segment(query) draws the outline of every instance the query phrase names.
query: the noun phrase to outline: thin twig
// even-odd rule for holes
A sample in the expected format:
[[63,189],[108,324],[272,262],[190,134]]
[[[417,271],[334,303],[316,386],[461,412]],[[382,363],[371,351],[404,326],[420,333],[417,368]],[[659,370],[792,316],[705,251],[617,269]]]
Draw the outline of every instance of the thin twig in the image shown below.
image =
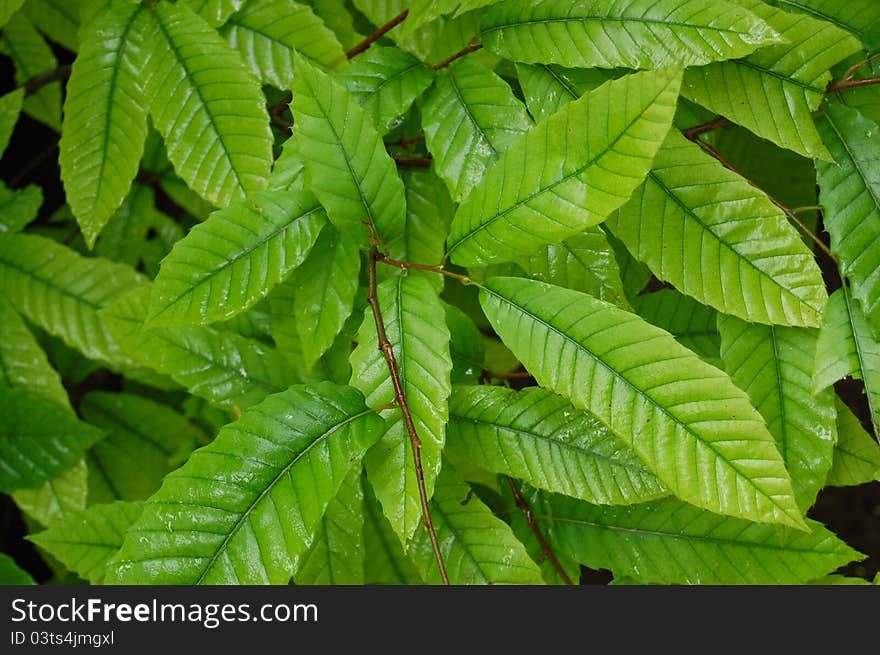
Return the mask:
[[846,79],[836,82],[830,83],[826,88],[826,94],[848,89],[880,84],[880,76],[876,77],[873,77],[857,79]]
[[742,178],[752,186],[764,193],[770,201],[780,209],[796,227],[809,237],[817,246],[823,252],[836,264],[838,260],[825,243],[815,234],[798,218],[794,212],[780,201],[761,188],[741,171],[728,161],[713,147],[701,139],[695,137],[690,140],[728,169]]
[[369,261],[369,287],[368,300],[372,308],[379,347],[385,359],[393,385],[396,401],[401,411],[411,444],[421,504],[424,525],[429,536],[443,583],[450,584],[431,516],[421,460],[421,444],[402,385],[392,345],[387,336],[378,300],[377,285],[376,264],[382,256],[377,249],[375,235],[373,235]]
[[398,147],[402,149],[408,150],[411,145],[421,142],[425,140],[425,134],[420,134],[410,138],[402,138],[395,141],[386,142],[383,144],[387,147]]
[[505,476],[515,500],[517,507],[523,512],[526,522],[539,543],[545,557],[549,560],[567,586],[574,584],[553,552],[549,544],[546,540],[537,523],[528,503],[522,495],[515,482],[510,476]]
[[709,122],[682,130],[682,134],[688,139],[693,141],[698,136],[702,134],[716,129],[730,126],[732,123],[726,118],[720,117]]
[[71,72],[71,65],[63,65],[54,69],[41,73],[30,78],[18,87],[23,88],[26,96],[30,96],[36,93],[43,87],[56,81],[62,81],[68,78]]
[[526,371],[521,371],[506,373],[495,373],[488,371],[484,371],[483,377],[490,379],[506,380],[527,379],[534,379],[534,376],[530,373]]
[[408,156],[392,154],[392,157],[396,163],[402,166],[418,167],[423,168],[429,168],[432,164],[432,157],[420,157]]
[[413,269],[433,272],[459,281],[467,285],[474,284],[474,281],[466,276],[445,270],[444,266],[438,265],[431,265],[407,262],[396,260],[389,257],[383,253],[377,252],[377,260],[385,264],[403,269]]
[[452,63],[458,59],[470,53],[480,50],[483,46],[480,44],[469,43],[465,48],[433,66],[434,70],[439,70],[449,66]]
[[392,19],[387,23],[380,27],[361,42],[346,52],[346,56],[349,60],[364,51],[374,42],[383,36],[393,28],[404,21],[408,15],[408,10],[404,10],[403,12]]

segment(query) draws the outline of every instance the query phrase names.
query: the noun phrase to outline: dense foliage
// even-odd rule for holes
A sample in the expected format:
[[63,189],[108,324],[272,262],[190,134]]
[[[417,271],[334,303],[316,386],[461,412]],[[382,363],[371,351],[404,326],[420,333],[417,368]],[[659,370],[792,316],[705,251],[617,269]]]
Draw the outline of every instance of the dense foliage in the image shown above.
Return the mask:
[[[587,570],[607,569],[615,583],[782,584],[871,582],[839,573],[866,556],[809,513],[825,488],[875,484],[880,477],[880,4],[873,0],[348,0],[8,0],[0,3],[0,50],[15,71],[15,87],[0,97],[0,150],[26,147],[15,135],[34,121],[57,133],[62,199],[45,201],[41,180],[17,176],[0,185],[0,487],[26,519],[27,539],[54,581],[114,584],[572,584]],[[0,554],[0,582],[30,581],[21,561]]]

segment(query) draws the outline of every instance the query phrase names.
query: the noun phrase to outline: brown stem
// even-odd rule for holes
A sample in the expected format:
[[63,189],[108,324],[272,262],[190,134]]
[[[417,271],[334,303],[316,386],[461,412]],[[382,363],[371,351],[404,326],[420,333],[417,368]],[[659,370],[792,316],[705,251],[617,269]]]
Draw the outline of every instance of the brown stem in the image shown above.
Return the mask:
[[549,560],[567,586],[574,584],[553,552],[549,544],[546,540],[537,523],[528,503],[522,495],[515,482],[510,476],[505,476],[515,500],[517,507],[523,512],[526,522],[539,543],[545,557]]
[[495,373],[487,371],[483,374],[485,378],[492,379],[506,380],[527,379],[533,379],[534,377],[532,374],[526,371],[521,371],[506,373]]
[[374,42],[383,36],[393,28],[404,21],[408,15],[408,10],[404,10],[402,13],[393,18],[387,23],[380,27],[361,42],[346,52],[346,56],[349,60],[364,51]]
[[421,460],[421,444],[402,385],[392,345],[387,336],[378,300],[377,286],[376,263],[382,256],[375,245],[376,241],[374,236],[369,261],[369,289],[368,298],[374,317],[379,349],[383,354],[391,378],[397,404],[400,408],[411,444],[421,504],[424,525],[429,536],[443,583],[450,584],[431,516]]
[[63,65],[54,69],[41,73],[30,78],[19,86],[24,89],[26,97],[32,95],[45,86],[53,82],[65,80],[70,76],[71,70],[71,65]]
[[439,70],[449,66],[452,63],[458,59],[470,53],[478,50],[484,47],[480,44],[469,43],[465,48],[433,66],[434,70]]
[[693,141],[698,136],[704,133],[732,125],[731,121],[723,117],[720,117],[709,122],[686,129],[682,130],[682,134],[688,139]]
[[407,262],[393,259],[378,251],[376,256],[377,260],[385,264],[403,269],[413,269],[433,272],[459,281],[467,285],[474,284],[474,281],[466,276],[448,271],[439,265],[431,265]]
[[421,134],[411,138],[403,138],[395,141],[385,142],[385,147],[397,147],[408,150],[411,145],[421,142],[425,140],[424,134]]
[[725,159],[716,149],[699,138],[695,137],[690,139],[694,143],[698,145],[702,150],[714,158],[726,168],[741,177],[751,185],[766,195],[768,199],[782,211],[792,223],[812,240],[822,252],[826,254],[831,260],[837,263],[837,258],[819,237],[815,234],[798,218],[794,212],[780,201],[762,189],[742,172]]
[[880,84],[880,76],[876,77],[873,77],[857,79],[846,79],[836,82],[830,83],[826,88],[826,94],[828,94],[843,90],[866,86]]
[[408,156],[392,154],[392,157],[398,165],[406,166],[428,168],[432,165],[432,157],[420,157]]

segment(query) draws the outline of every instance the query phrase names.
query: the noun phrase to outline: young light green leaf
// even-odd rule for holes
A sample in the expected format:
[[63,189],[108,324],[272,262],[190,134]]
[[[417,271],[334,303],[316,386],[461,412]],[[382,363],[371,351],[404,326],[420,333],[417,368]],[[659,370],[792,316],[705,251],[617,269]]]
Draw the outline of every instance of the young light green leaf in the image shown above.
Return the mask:
[[517,63],[516,68],[518,79],[522,88],[528,110],[536,121],[540,121],[557,112],[566,104],[581,97],[584,93],[594,90],[615,76],[613,71],[595,68],[586,69],[580,68],[567,68],[543,63],[533,65]]
[[486,11],[481,21],[481,40],[485,47],[502,56],[519,62],[560,64],[564,66],[587,68],[659,68],[669,66],[691,66],[747,55],[762,46],[778,42],[780,37],[769,25],[747,10],[730,2],[694,0],[627,0],[611,3],[573,3],[566,0],[549,0],[538,3],[525,3],[514,0],[505,0]]
[[20,190],[10,190],[0,181],[0,233],[8,232],[12,233],[21,231],[36,218],[43,203],[43,196],[41,188],[35,185],[30,185]]
[[396,48],[374,46],[355,58],[350,66],[338,75],[337,79],[349,90],[371,119],[378,132],[383,135],[393,129],[412,104],[430,85],[435,76],[433,69],[411,55]]
[[11,495],[18,507],[26,514],[44,526],[50,526],[71,513],[85,509],[88,496],[88,469],[84,458],[80,458],[74,465],[63,471],[57,476],[32,489],[20,489]]
[[119,298],[114,304],[101,311],[101,318],[114,337],[139,364],[169,376],[193,394],[205,398],[217,406],[233,410],[245,408],[262,400],[266,395],[281,390],[298,381],[292,369],[280,352],[256,340],[246,338],[231,332],[205,327],[180,327],[148,329],[144,327],[150,295],[150,285],[144,285]]
[[67,85],[59,160],[66,198],[80,226],[87,245],[91,248],[100,232],[123,201],[137,172],[147,133],[147,111],[142,79],[142,62],[147,56],[143,41],[143,28],[137,26],[146,20],[147,9],[137,4],[121,3],[110,7],[85,31],[83,44],[73,65],[70,79]]
[[89,423],[105,430],[108,434],[89,450],[89,460],[103,476],[105,484],[113,494],[114,499],[131,501],[144,500],[159,488],[162,478],[186,458],[196,445],[206,440],[203,432],[170,407],[138,395],[127,393],[93,392],[85,396],[79,406],[80,413]]
[[880,126],[849,107],[830,101],[819,123],[820,133],[837,163],[815,162],[823,214],[823,225],[830,236],[832,251],[839,257],[841,273],[848,278],[852,286],[852,294],[859,302],[863,311],[872,325],[875,334],[880,334],[880,154]]
[[0,492],[9,493],[21,489],[34,488],[46,481],[52,479],[78,461],[86,449],[101,438],[103,434],[100,430],[79,420],[66,408],[24,389],[4,389],[0,396]]
[[358,286],[361,261],[358,243],[348,234],[328,224],[321,232],[310,255],[289,279],[288,284],[292,285],[295,301],[291,309],[301,341],[306,368],[311,369],[319,358],[330,348],[352,311]]
[[[392,346],[402,387],[421,443],[421,458],[427,495],[431,496],[441,463],[440,456],[444,444],[452,364],[449,348],[450,335],[445,321],[445,311],[436,291],[425,279],[399,274],[378,286],[378,300],[387,337]],[[421,519],[421,507],[411,444],[400,409],[388,411],[386,430],[381,440],[367,455],[365,463],[372,485],[395,532],[403,544],[411,538]],[[379,347],[372,310],[367,309],[358,337],[358,345],[351,354],[352,376],[351,383],[363,392],[369,406],[376,407],[394,401],[395,392],[385,359]]]
[[658,278],[671,283],[679,290],[720,311],[753,322],[818,327],[827,298],[822,276],[814,257],[781,211],[766,195],[701,151],[698,147],[673,130],[660,150],[646,181],[623,207],[607,221],[607,225],[637,259],[646,263]]
[[355,468],[347,476],[335,497],[330,501],[318,527],[310,550],[295,567],[294,580],[297,585],[364,585],[364,500],[361,468]]
[[831,572],[843,565],[865,557],[844,543],[818,522],[808,520],[806,532],[776,525],[768,525],[710,513],[673,498],[624,507],[603,507],[568,498],[541,494],[530,498],[533,510],[554,547],[564,554],[589,567],[610,569],[616,577],[628,576],[641,583],[670,584],[762,584],[766,585],[801,584]]
[[[53,70],[59,65],[49,45],[36,29],[25,13],[20,11],[13,15],[4,27],[0,50],[14,61],[15,69],[15,82],[20,85],[37,75]],[[30,116],[57,131],[61,130],[61,91],[60,82],[53,82],[41,88],[34,94],[24,99],[23,110]]]
[[849,376],[863,380],[868,408],[875,435],[880,434],[880,342],[875,338],[871,325],[846,286],[831,294],[816,347],[816,354],[813,378],[813,390],[818,392]]
[[[492,512],[448,464],[443,465],[431,503],[431,514],[434,521],[441,552],[450,582],[455,585],[492,584],[543,584],[541,573],[509,526],[496,516]],[[427,584],[439,584],[441,580],[434,553],[426,530],[422,527],[415,535],[408,554]]]
[[698,507],[757,521],[780,523],[805,528],[793,496],[791,482],[774,441],[744,393],[735,387],[727,376],[676,342],[671,335],[634,315],[584,294],[521,278],[491,278],[480,292],[481,303],[496,332],[541,385],[568,398],[578,408],[590,411],[633,449],[651,470],[674,494]]
[[61,407],[70,409],[69,400],[59,374],[50,364],[45,353],[19,315],[4,297],[0,295],[0,388],[22,388],[41,396]]
[[346,61],[345,55],[336,37],[313,12],[312,8],[290,0],[249,0],[241,11],[232,15],[220,31],[232,47],[238,50],[251,71],[266,84],[271,84],[280,89],[290,89],[294,81],[294,53],[298,53],[312,64],[330,70],[342,67]]
[[578,291],[584,292],[622,307],[628,307],[620,276],[620,272],[612,249],[604,232],[599,227],[592,227],[579,234],[573,236],[560,243],[547,245],[529,257],[524,257],[517,260],[527,275],[533,279]]
[[168,158],[174,165],[176,173],[195,191],[215,206],[224,207],[247,193],[265,188],[272,161],[272,136],[265,108],[265,99],[257,82],[246,69],[238,54],[228,46],[216,32],[184,5],[162,2],[149,12],[153,20],[147,23],[145,49],[154,53],[144,65],[145,90],[153,123],[164,139]]
[[513,94],[508,84],[491,70],[466,58],[455,62],[441,73],[420,104],[427,148],[433,154],[435,171],[444,180],[454,201],[461,202],[480,181],[486,172],[498,159],[501,153],[530,129],[532,123],[523,105]]
[[18,88],[0,97],[0,157],[4,153],[8,144],[22,109],[24,98],[24,88]]
[[626,201],[650,169],[654,155],[668,132],[675,111],[680,75],[677,71],[664,70],[637,73],[608,83],[572,102],[525,134],[506,151],[459,208],[453,220],[447,246],[453,262],[466,266],[492,263],[532,254],[543,245],[556,243],[600,222]]
[[832,66],[860,49],[859,41],[836,26],[804,15],[794,15],[768,6],[759,0],[736,0],[768,23],[783,36],[785,42],[761,49],[745,58],[716,63],[686,71],[682,85],[683,95],[780,146],[807,157],[832,160],[813,124],[811,114],[820,104],[831,76],[828,71]]
[[636,313],[650,323],[670,333],[683,345],[698,354],[702,358],[713,365],[720,361],[720,338],[717,328],[717,311],[673,289],[666,288],[650,293],[641,294],[634,299],[633,304]]
[[847,486],[864,484],[875,480],[880,470],[880,448],[877,443],[862,426],[857,416],[835,394],[835,404],[837,411],[837,433],[838,439],[835,447],[832,466],[826,481],[828,486]]
[[4,553],[0,553],[0,584],[5,585],[16,585],[20,586],[36,584],[31,575],[17,565],[13,559],[8,555]]
[[143,278],[131,268],[98,258],[85,258],[68,248],[44,237],[22,234],[0,235],[0,289],[21,314],[37,325],[87,356],[98,361],[117,364],[128,360],[97,314],[99,309],[108,305],[125,292],[135,287]]
[[67,568],[93,584],[100,584],[104,581],[108,562],[122,546],[126,532],[142,514],[143,504],[138,502],[118,502],[94,505],[85,510],[70,514],[54,524],[47,530],[26,537],[64,564]]
[[293,386],[249,409],[239,420],[223,428],[212,443],[196,451],[182,467],[166,476],[160,490],[146,502],[140,519],[128,530],[122,548],[108,569],[108,582],[122,584],[287,584],[293,574],[293,562],[309,548],[323,513],[349,473],[382,432],[382,420],[365,406],[359,391],[325,382],[308,386]]
[[635,453],[593,415],[574,409],[567,400],[545,389],[527,388],[518,392],[509,388],[489,386],[456,386],[450,399],[450,419],[447,429],[447,449],[455,456],[487,470],[524,480],[535,487],[568,495],[599,504],[627,504],[659,498],[668,494],[664,486],[645,466]]
[[305,260],[326,221],[325,212],[310,192],[273,191],[254,194],[247,199],[215,212],[177,243],[163,262],[154,284],[148,321],[151,326],[182,324],[207,324],[228,319],[250,308]]
[[812,381],[818,331],[805,329],[754,324],[729,316],[719,316],[718,325],[721,338],[721,358],[725,369],[737,385],[746,392],[755,407],[764,419],[777,444],[791,478],[798,505],[804,512],[812,506],[830,470],[836,437],[833,392],[829,389],[813,394]]
[[295,123],[294,135],[298,140],[297,151],[305,166],[306,182],[327,210],[330,221],[365,242],[368,235],[364,222],[372,224],[380,237],[387,240],[400,234],[405,218],[405,201],[403,185],[378,133],[371,123],[370,117],[359,105],[356,99],[346,88],[302,59],[297,57],[292,109]]

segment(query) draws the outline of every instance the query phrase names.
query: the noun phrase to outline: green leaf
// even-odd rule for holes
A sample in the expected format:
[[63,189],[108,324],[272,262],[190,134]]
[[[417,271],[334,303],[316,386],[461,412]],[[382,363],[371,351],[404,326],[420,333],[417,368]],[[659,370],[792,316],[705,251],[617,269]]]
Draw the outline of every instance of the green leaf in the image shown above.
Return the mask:
[[378,133],[371,123],[370,117],[359,105],[355,97],[343,86],[298,57],[295,64],[297,72],[293,90],[294,101],[291,107],[295,123],[294,135],[298,140],[297,150],[305,165],[306,183],[325,207],[331,222],[362,240],[366,239],[367,229],[361,222],[370,222],[382,239],[390,239],[400,234],[405,218],[405,201],[403,185]]
[[141,396],[129,393],[92,392],[85,396],[79,406],[80,413],[89,423],[105,430],[108,435],[93,446],[89,453],[90,462],[104,478],[105,484],[117,499],[133,501],[146,499],[159,488],[162,478],[187,457],[197,444],[205,441],[205,435],[191,423],[171,408]]
[[58,406],[70,409],[70,404],[59,374],[50,364],[45,353],[18,314],[4,297],[0,295],[0,388],[22,388],[53,402]]
[[355,58],[350,66],[336,77],[348,89],[370,118],[380,134],[384,135],[396,126],[415,100],[429,87],[435,76],[434,70],[413,56],[396,48],[374,46]]
[[880,156],[877,151],[880,144],[880,127],[851,108],[833,102],[828,104],[819,125],[823,139],[837,163],[816,162],[821,204],[823,208],[823,225],[830,236],[832,251],[839,257],[841,273],[848,278],[852,286],[852,294],[860,303],[876,334],[880,334]]
[[355,468],[349,473],[335,497],[331,500],[316,531],[311,548],[296,568],[293,579],[297,585],[364,585],[364,500],[361,469]]
[[[387,254],[394,259],[428,265],[438,265],[442,262],[449,225],[455,208],[443,183],[432,170],[412,168],[401,170],[401,176],[405,184],[406,204],[406,219],[401,235],[387,242]],[[443,285],[443,279],[435,273],[410,269],[408,275],[425,278],[439,290]],[[384,267],[379,272],[380,276],[391,270]]]
[[533,65],[518,63],[516,67],[517,74],[529,111],[536,121],[540,121],[557,112],[566,104],[597,88],[615,76],[612,71],[600,69],[567,68],[542,63]]
[[70,249],[44,237],[22,234],[0,235],[0,289],[19,312],[32,322],[90,358],[103,362],[117,362],[126,359],[97,313],[100,308],[107,306],[127,290],[134,288],[143,278],[131,268],[98,258],[85,258]]
[[103,432],[73,417],[69,410],[29,391],[15,388],[4,390],[0,397],[0,491],[7,493],[21,489],[34,488],[56,476],[79,460],[85,450],[103,436]]
[[142,81],[141,62],[146,56],[143,40],[143,30],[137,27],[145,18],[143,6],[124,3],[110,6],[86,31],[82,47],[74,63],[67,87],[59,159],[66,198],[81,228],[87,245],[91,248],[102,229],[123,201],[137,172],[147,133],[147,110]]
[[444,304],[446,316],[446,322],[450,332],[450,353],[453,366],[450,377],[452,383],[461,382],[475,382],[482,374],[485,355],[485,348],[483,336],[473,321],[461,309],[449,304]]
[[233,14],[250,4],[249,0],[183,0],[183,3],[187,5],[206,22],[212,27],[217,28],[227,22]]
[[459,202],[468,195],[503,152],[533,125],[522,103],[516,99],[507,83],[487,68],[466,58],[457,61],[441,73],[420,104],[427,148],[434,156],[434,169],[446,184],[454,201]]
[[334,32],[344,48],[348,50],[363,40],[364,36],[358,32],[354,24],[354,18],[351,11],[352,6],[350,2],[337,3],[333,2],[328,3],[317,0],[303,0],[307,4],[312,6],[314,12],[319,16],[326,26]]
[[85,509],[88,495],[88,469],[84,458],[80,458],[73,466],[63,471],[57,476],[32,489],[20,489],[12,494],[13,499],[18,507],[30,517],[45,526],[51,526],[71,513]]
[[543,245],[558,242],[602,221],[628,199],[650,168],[654,156],[669,129],[675,109],[680,73],[665,70],[638,73],[609,82],[569,104],[525,134],[506,151],[459,208],[453,220],[447,246],[453,262],[466,266],[492,263],[532,254]]
[[742,7],[724,1],[682,0],[631,0],[613,3],[573,3],[566,0],[549,0],[539,3],[523,3],[516,0],[508,0],[494,6],[485,13],[481,21],[481,39],[484,46],[502,56],[519,62],[560,64],[566,66],[587,68],[596,67],[658,68],[668,66],[690,66],[747,55],[759,47],[778,42],[780,37],[770,26]]
[[746,392],[755,407],[764,419],[770,432],[774,437],[789,473],[798,505],[804,512],[812,506],[830,470],[836,437],[833,393],[829,388],[814,395],[812,388],[812,375],[814,367],[818,331],[748,323],[731,316],[719,316],[718,326],[721,337],[721,356],[725,369],[737,385]]
[[560,243],[547,245],[531,256],[516,260],[530,278],[582,292],[623,307],[628,307],[621,280],[620,273],[613,251],[604,232],[599,227],[592,227]]
[[132,526],[143,511],[143,503],[115,502],[110,504],[99,504],[82,511],[68,515],[47,530],[28,536],[28,540],[36,544],[64,564],[67,568],[93,584],[100,584],[104,581],[108,562],[122,545],[126,531]]
[[298,53],[313,65],[332,70],[342,67],[346,61],[345,55],[336,37],[313,12],[310,7],[288,0],[249,0],[242,11],[232,15],[221,31],[232,47],[238,50],[251,71],[265,83],[271,84],[280,89],[290,89],[294,82],[294,54]]
[[670,133],[645,182],[606,224],[637,259],[646,263],[657,277],[674,285],[677,289],[718,310],[750,321],[785,325],[818,326],[827,297],[821,273],[812,253],[804,244],[781,210],[763,193],[707,155],[677,132]]
[[31,575],[17,565],[13,559],[8,555],[4,553],[0,553],[0,584],[5,585],[34,585],[36,584]]
[[257,82],[246,69],[239,55],[226,44],[218,34],[184,5],[162,2],[152,10],[145,49],[153,53],[144,66],[145,90],[153,123],[164,139],[169,160],[173,163],[177,174],[195,191],[216,206],[226,206],[246,193],[265,189],[272,161],[272,136],[265,108],[265,99]]
[[675,290],[667,288],[637,296],[633,303],[636,313],[650,323],[672,334],[681,344],[698,354],[702,358],[713,365],[720,360],[720,338],[717,328],[717,312],[710,308]]
[[228,319],[251,307],[305,260],[325,222],[324,210],[310,193],[277,191],[256,194],[210,215],[206,221],[194,227],[186,237],[178,241],[163,262],[154,284],[148,319],[150,326],[184,324],[207,324]]
[[347,233],[339,230],[331,225],[327,225],[320,234],[310,255],[291,277],[288,283],[293,286],[295,301],[290,309],[300,337],[306,368],[311,369],[319,358],[330,348],[352,311],[357,290],[361,265],[360,251],[357,242]]
[[600,504],[627,504],[660,498],[668,493],[662,484],[643,464],[636,454],[590,413],[575,410],[567,400],[543,389],[529,388],[518,391],[502,387],[484,386],[456,386],[450,401],[450,421],[447,428],[447,449],[457,457],[487,470],[524,480],[533,486]]
[[[0,157],[5,152],[22,109],[24,98],[24,88],[19,88],[3,95],[0,99]],[[0,13],[0,25],[4,22]]]
[[41,188],[35,185],[29,185],[23,189],[17,190],[9,190],[0,181],[0,234],[7,232],[19,232],[36,218],[43,203],[43,196]]
[[[378,301],[388,339],[392,346],[402,388],[408,403],[416,431],[421,441],[421,457],[427,494],[430,499],[441,464],[440,454],[444,444],[452,364],[449,348],[450,335],[446,324],[444,307],[435,290],[425,279],[399,274],[378,286]],[[421,518],[421,506],[411,444],[401,411],[395,408],[387,412],[385,433],[380,441],[367,455],[365,462],[370,481],[395,532],[404,544],[413,534]],[[379,348],[374,319],[369,308],[365,313],[358,337],[358,345],[351,355],[352,375],[351,384],[363,392],[370,407],[378,407],[395,400],[394,387],[382,352]]]
[[870,418],[875,435],[880,435],[880,342],[875,337],[867,318],[855,302],[848,288],[844,287],[832,293],[828,303],[816,347],[816,354],[813,378],[813,390],[818,392],[849,376],[863,381]]
[[294,386],[249,409],[239,420],[223,428],[211,444],[196,451],[184,466],[166,476],[161,489],[145,503],[143,515],[127,532],[123,546],[109,570],[108,582],[122,584],[287,584],[293,573],[293,561],[308,550],[323,513],[350,471],[381,433],[382,420],[365,407],[361,394],[350,387],[321,383],[310,386]]
[[[15,82],[19,85],[23,84],[33,77],[57,68],[58,62],[50,47],[23,12],[16,12],[3,28],[1,47],[3,52],[11,57],[15,66]],[[23,108],[24,112],[56,131],[61,130],[61,89],[60,82],[53,82],[44,86],[34,94],[24,99]]]
[[683,95],[780,146],[806,156],[831,160],[812,121],[811,112],[819,107],[831,76],[829,70],[832,66],[860,49],[859,41],[833,25],[801,15],[793,15],[770,7],[758,0],[737,0],[767,22],[784,37],[786,42],[764,48],[743,59],[717,63],[686,71],[682,85]]
[[628,576],[642,583],[673,584],[762,584],[766,585],[801,584],[831,572],[843,565],[865,557],[848,546],[818,522],[807,520],[808,532],[713,514],[673,498],[625,507],[602,507],[559,496],[542,495],[531,502],[533,509],[552,544],[562,553],[589,567],[610,569],[616,577]]
[[[508,525],[495,516],[451,467],[444,463],[431,503],[431,513],[450,583],[456,585],[491,584],[542,584],[543,580],[539,569]],[[409,549],[410,557],[427,584],[440,584],[441,580],[434,553],[426,530],[420,527]]]
[[86,0],[29,0],[25,8],[28,17],[34,24],[38,28],[51,39],[69,50],[74,51],[78,50],[79,39],[80,17],[81,11],[86,8]]
[[411,585],[424,584],[414,566],[404,553],[400,542],[382,512],[382,508],[372,491],[370,484],[364,481],[365,494],[364,503],[364,544],[365,584],[374,585]]
[[828,486],[847,486],[864,484],[873,481],[880,470],[880,448],[877,443],[865,430],[856,415],[835,395],[835,403],[837,410],[837,432],[838,440],[835,446],[832,466],[826,481]]
[[769,4],[777,6],[788,11],[803,13],[834,24],[855,34],[860,40],[877,47],[880,42],[880,6],[872,0],[767,0]]
[[496,332],[535,377],[539,384],[570,399],[576,407],[591,412],[630,446],[672,493],[698,507],[753,520],[805,527],[793,497],[791,483],[773,439],[745,396],[723,372],[705,363],[662,330],[625,311],[581,293],[519,278],[492,278],[481,291],[481,303]]
[[144,327],[150,294],[150,285],[144,285],[122,297],[116,303],[102,311],[101,317],[115,338],[138,363],[170,377],[183,386],[192,394],[205,398],[217,406],[233,410],[245,408],[262,400],[266,395],[283,389],[297,381],[290,366],[278,351],[258,341],[229,332],[207,327],[181,327],[148,329]]
[[0,27],[4,26],[13,14],[14,15],[19,10],[24,3],[24,0],[2,0],[0,3]]

